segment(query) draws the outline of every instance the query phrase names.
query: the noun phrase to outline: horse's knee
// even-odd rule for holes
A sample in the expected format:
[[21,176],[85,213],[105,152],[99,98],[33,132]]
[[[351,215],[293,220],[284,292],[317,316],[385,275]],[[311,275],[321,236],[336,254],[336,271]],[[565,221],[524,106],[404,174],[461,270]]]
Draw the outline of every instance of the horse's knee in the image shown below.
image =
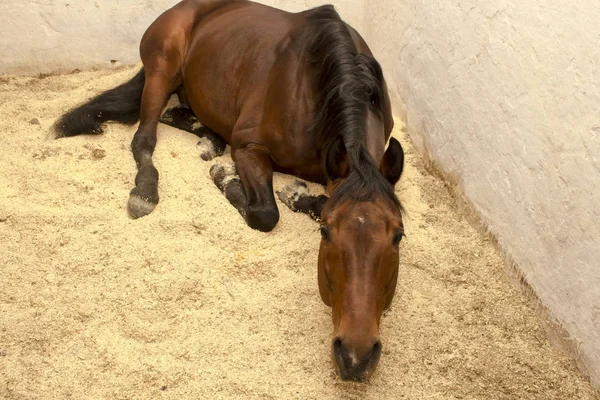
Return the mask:
[[279,218],[279,212],[276,206],[272,206],[248,207],[246,218],[247,224],[252,228],[264,232],[268,232],[274,229],[278,222]]

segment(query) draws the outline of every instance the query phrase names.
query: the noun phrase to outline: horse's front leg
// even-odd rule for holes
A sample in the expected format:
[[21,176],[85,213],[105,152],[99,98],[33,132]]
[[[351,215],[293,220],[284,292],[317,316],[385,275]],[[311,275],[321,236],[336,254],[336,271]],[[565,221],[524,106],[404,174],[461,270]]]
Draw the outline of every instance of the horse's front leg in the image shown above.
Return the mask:
[[306,183],[300,181],[296,181],[286,186],[283,190],[277,192],[278,198],[294,212],[300,212],[308,215],[313,219],[318,222],[320,221],[320,217],[324,206],[328,199],[328,197],[324,195],[315,196],[310,194]]
[[[225,194],[227,198],[242,215],[250,227],[265,232],[271,231],[276,225],[279,219],[279,213],[273,191],[273,171],[272,162],[268,154],[258,147],[248,146],[232,150],[232,156],[235,161],[235,169],[217,165],[211,168],[211,175],[215,183]],[[240,177],[236,176],[236,170]]]

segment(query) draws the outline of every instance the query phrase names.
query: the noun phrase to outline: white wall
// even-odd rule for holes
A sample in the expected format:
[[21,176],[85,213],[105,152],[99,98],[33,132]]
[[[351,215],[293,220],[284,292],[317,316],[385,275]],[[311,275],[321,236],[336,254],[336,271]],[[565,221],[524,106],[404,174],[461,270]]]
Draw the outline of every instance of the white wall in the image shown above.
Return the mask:
[[580,346],[582,356],[596,386],[600,387],[600,32],[600,7],[594,1],[564,0],[541,2],[514,0],[470,0],[455,2],[440,0],[380,0],[377,7],[366,9],[366,35],[383,64],[397,101],[395,111],[405,119],[415,144],[434,161],[440,169],[456,183],[540,298]]
[[[600,386],[600,164],[600,7],[590,0],[557,0],[548,4],[510,0],[467,0],[456,2],[441,0],[336,0],[341,15],[364,34],[384,68],[395,103],[395,112],[406,120],[410,134],[418,147],[436,162],[437,166],[455,181],[540,298],[581,347],[582,356],[596,386]],[[0,6],[0,73],[35,73],[111,66],[110,60],[126,63],[138,63],[138,44],[142,34],[151,21],[176,0],[68,0],[4,1]],[[316,0],[284,0],[267,2],[293,12],[323,3]]]
[[86,69],[93,67],[111,67],[111,60],[116,60],[118,65],[139,62],[138,47],[141,36],[149,24],[168,7],[178,2],[174,0],[95,0],[25,0],[21,1],[1,0],[0,6],[0,72],[27,74],[43,72],[70,71],[75,68]]
[[[67,0],[0,0],[0,73],[27,74],[58,72],[69,72],[76,68],[85,69],[96,67],[108,67],[139,62],[138,46],[145,29],[164,11],[179,1],[177,0]],[[336,3],[343,17],[360,30],[363,26],[363,10],[364,0],[340,0]],[[291,11],[298,11],[323,4],[317,0],[271,0],[264,3]]]

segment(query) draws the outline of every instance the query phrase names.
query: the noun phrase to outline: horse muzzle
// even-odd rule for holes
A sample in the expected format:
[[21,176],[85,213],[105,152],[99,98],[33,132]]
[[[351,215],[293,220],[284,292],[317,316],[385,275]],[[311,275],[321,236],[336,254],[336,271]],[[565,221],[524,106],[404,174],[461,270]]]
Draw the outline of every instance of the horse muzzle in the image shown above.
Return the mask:
[[369,377],[376,368],[380,358],[382,349],[381,341],[377,338],[359,342],[356,342],[349,339],[338,336],[333,341],[332,348],[333,357],[337,365],[340,377],[343,381],[350,381],[363,382],[369,378]]

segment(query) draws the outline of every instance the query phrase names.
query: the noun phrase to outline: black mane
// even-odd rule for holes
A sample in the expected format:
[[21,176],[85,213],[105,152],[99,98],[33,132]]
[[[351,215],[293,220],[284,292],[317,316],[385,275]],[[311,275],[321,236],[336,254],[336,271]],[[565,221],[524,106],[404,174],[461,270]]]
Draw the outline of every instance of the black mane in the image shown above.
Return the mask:
[[381,194],[393,202],[396,206],[401,207],[393,187],[384,177],[365,147],[366,121],[368,107],[376,107],[381,114],[384,110],[383,75],[380,65],[372,56],[358,53],[348,27],[331,4],[314,9],[308,19],[308,31],[310,35],[308,52],[311,64],[317,72],[316,83],[322,95],[316,105],[315,118],[312,128],[320,146],[324,173],[329,180],[339,179],[340,164],[344,161],[344,154],[347,154],[349,173],[332,195],[329,203],[333,205],[340,200],[349,198],[360,201],[371,199],[376,194]]

